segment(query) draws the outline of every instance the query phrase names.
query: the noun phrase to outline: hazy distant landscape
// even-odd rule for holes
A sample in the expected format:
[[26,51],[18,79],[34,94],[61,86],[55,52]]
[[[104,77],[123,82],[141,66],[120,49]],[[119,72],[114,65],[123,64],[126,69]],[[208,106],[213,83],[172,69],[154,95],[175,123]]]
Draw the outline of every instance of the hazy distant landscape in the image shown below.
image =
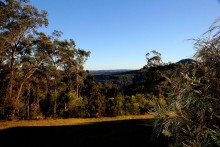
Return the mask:
[[124,73],[132,71],[136,71],[135,70],[127,69],[116,69],[114,70],[89,70],[89,73],[96,75],[108,75],[115,74]]

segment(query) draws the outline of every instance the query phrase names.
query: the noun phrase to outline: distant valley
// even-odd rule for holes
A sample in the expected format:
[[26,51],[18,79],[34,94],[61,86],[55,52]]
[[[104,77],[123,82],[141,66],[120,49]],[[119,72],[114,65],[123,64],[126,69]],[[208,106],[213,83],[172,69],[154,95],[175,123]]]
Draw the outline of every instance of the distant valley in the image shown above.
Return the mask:
[[106,75],[119,74],[133,72],[138,70],[126,69],[116,69],[114,70],[89,70],[90,75],[91,74],[98,75]]

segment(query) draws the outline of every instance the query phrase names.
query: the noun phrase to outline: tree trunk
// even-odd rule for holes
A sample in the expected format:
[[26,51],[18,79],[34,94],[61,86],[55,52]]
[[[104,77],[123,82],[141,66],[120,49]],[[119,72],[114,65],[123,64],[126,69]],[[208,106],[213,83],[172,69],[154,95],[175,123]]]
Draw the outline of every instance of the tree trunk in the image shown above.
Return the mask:
[[55,98],[54,103],[54,110],[53,108],[54,113],[54,117],[56,117],[56,111],[57,103]]
[[57,103],[57,99],[56,86],[56,81],[55,80],[57,79],[54,79],[54,108],[53,109],[54,117],[56,117],[56,113]]
[[20,97],[23,87],[24,83],[32,76],[37,69],[36,67],[34,68],[33,68],[27,73],[26,74],[24,77],[23,81],[21,83],[18,91],[16,100],[18,101]]
[[28,96],[27,105],[27,118],[29,121],[30,117],[30,103],[29,98]]
[[14,79],[14,66],[15,56],[16,50],[14,49],[12,49],[11,57],[10,68],[10,75],[9,90],[9,97],[6,96],[6,100],[7,98],[12,99],[13,87],[13,85],[14,81],[13,83]]
[[27,97],[27,103],[26,101],[27,105],[27,118],[29,121],[30,117],[30,83],[28,86],[28,91],[27,95],[26,99]]
[[76,96],[79,97],[79,70],[77,66],[76,77]]
[[65,112],[69,109],[67,109],[67,105],[68,104],[64,103],[64,110]]

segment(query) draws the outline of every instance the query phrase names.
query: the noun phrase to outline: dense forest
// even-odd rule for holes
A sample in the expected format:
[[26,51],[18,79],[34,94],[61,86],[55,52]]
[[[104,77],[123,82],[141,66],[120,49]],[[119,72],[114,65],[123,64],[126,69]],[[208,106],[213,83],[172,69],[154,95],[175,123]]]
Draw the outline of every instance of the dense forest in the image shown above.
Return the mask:
[[49,35],[39,31],[39,27],[48,26],[47,11],[40,11],[34,7],[28,4],[28,0],[1,0],[0,3],[0,109],[0,119],[4,120],[23,119],[41,119],[50,117],[57,118],[86,117],[116,116],[121,115],[154,113],[158,120],[155,124],[155,132],[162,133],[167,136],[172,138],[174,146],[193,146],[220,145],[220,136],[219,121],[220,83],[219,79],[220,75],[219,67],[220,63],[220,42],[219,27],[216,22],[212,25],[203,38],[193,40],[197,49],[195,56],[195,60],[189,59],[185,59],[175,63],[165,63],[162,61],[161,54],[154,50],[146,54],[146,64],[142,69],[114,72],[109,72],[105,71],[101,73],[93,71],[86,71],[83,66],[92,53],[83,49],[77,48],[76,44],[73,39],[65,40],[61,40],[62,32],[56,30]]

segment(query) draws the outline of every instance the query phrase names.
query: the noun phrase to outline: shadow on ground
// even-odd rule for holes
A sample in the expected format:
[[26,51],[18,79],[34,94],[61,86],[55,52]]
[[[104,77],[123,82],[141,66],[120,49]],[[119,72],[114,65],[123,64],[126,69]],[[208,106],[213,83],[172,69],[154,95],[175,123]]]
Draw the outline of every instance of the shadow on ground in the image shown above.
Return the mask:
[[9,146],[17,146],[26,147],[39,146],[37,147],[46,146],[59,146],[66,147],[64,146],[81,147],[93,146],[98,147],[111,147],[115,146],[126,147],[167,147],[166,139],[161,137],[153,139],[152,137],[153,127],[148,125],[150,120],[144,120],[137,119],[139,120],[128,120],[116,121],[102,122],[83,125],[58,126],[32,127],[18,127],[2,130],[0,132],[0,147]]

